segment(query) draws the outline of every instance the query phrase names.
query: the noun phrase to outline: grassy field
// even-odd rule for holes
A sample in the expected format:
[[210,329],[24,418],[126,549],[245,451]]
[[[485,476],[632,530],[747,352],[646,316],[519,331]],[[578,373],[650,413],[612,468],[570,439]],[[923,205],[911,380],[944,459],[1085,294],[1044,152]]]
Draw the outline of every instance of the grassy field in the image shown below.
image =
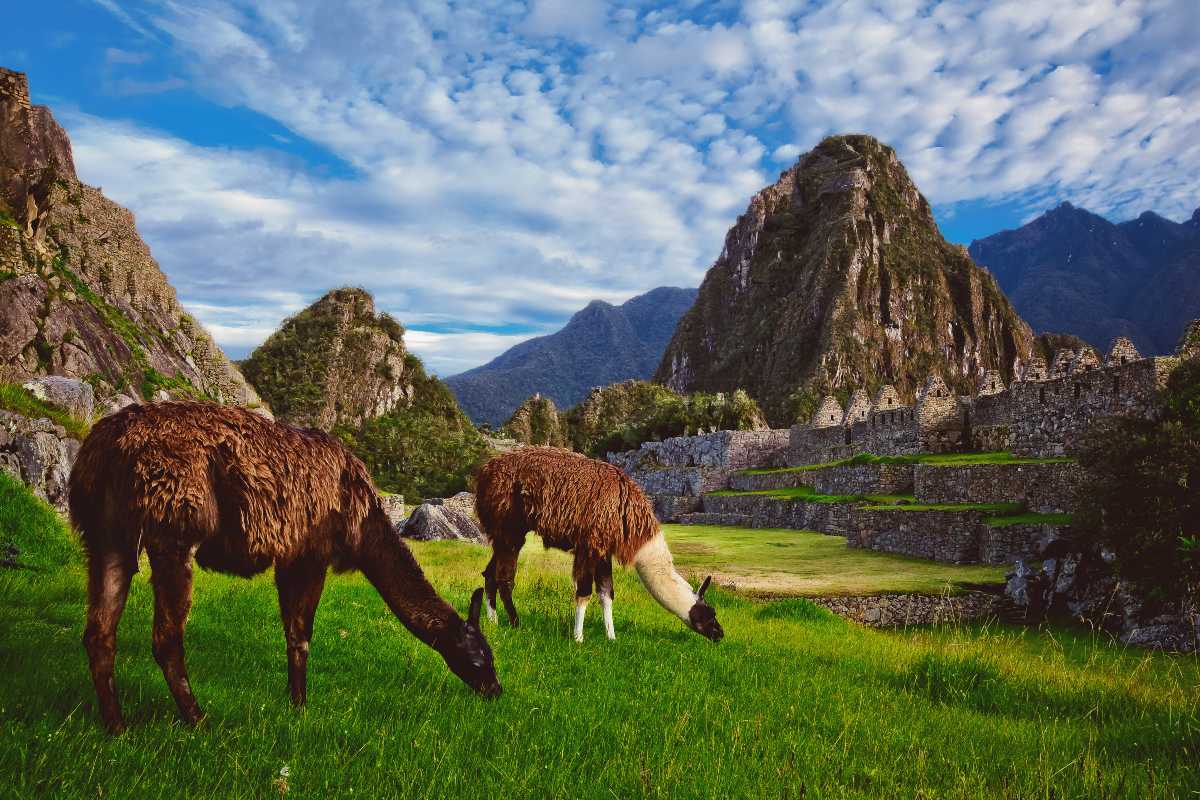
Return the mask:
[[[331,576],[318,616],[310,665],[310,705],[297,713],[286,702],[283,643],[272,582],[200,573],[187,643],[193,684],[210,717],[198,730],[182,727],[150,651],[151,594],[144,572],[137,577],[121,628],[118,679],[131,729],[117,740],[100,733],[82,648],[83,576],[78,551],[59,522],[6,481],[0,480],[0,537],[17,544],[28,567],[0,572],[0,796],[201,798],[450,797],[1142,798],[1195,797],[1200,788],[1200,667],[1195,659],[1121,649],[1087,633],[997,626],[875,631],[849,624],[800,598],[761,602],[719,589],[710,592],[728,636],[718,645],[703,640],[655,606],[628,571],[617,574],[617,642],[606,642],[593,615],[583,646],[570,641],[571,591],[566,558],[527,547],[516,592],[523,628],[487,627],[506,694],[490,704],[473,696],[391,616],[370,586],[357,576]],[[463,611],[488,552],[468,545],[437,543],[414,548],[440,591]],[[695,550],[712,532],[671,530],[682,561],[710,567],[716,555]],[[767,550],[723,536],[720,549],[741,547],[746,559],[762,559]],[[829,553],[828,570],[850,568]]]
[[761,468],[742,470],[739,475],[761,475],[802,472],[840,466],[866,465],[879,464],[888,465],[921,464],[936,466],[1013,465],[1024,465],[1054,463],[1071,463],[1073,459],[1065,457],[1036,458],[1032,457],[1019,457],[1004,451],[991,451],[987,452],[928,454],[890,456],[879,456],[866,453],[862,453],[841,460],[782,468]]
[[665,528],[680,570],[697,580],[710,573],[720,587],[735,588],[739,593],[758,596],[810,596],[909,592],[937,594],[958,592],[966,584],[1002,582],[1005,568],[984,565],[960,566],[846,547],[845,538],[806,531],[732,527],[669,525]]

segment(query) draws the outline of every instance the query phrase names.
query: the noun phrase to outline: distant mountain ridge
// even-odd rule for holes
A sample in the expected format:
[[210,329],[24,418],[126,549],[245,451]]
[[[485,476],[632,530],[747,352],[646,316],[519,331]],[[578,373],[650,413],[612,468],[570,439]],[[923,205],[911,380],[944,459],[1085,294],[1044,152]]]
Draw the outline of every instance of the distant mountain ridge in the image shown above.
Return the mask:
[[532,394],[539,393],[551,399],[559,408],[570,407],[583,399],[591,388],[631,379],[646,379],[652,375],[681,315],[694,303],[697,290],[661,286],[616,306],[597,299],[575,314],[559,332],[521,342],[488,363],[444,380],[472,421],[499,426]]
[[1075,334],[1101,350],[1116,336],[1128,336],[1144,354],[1173,352],[1179,332],[1190,319],[1200,316],[1200,208],[1188,220],[1179,224],[1148,211],[1128,222],[1115,223],[1065,202],[1018,229],[1005,231],[972,242],[968,251],[976,261],[991,271],[1018,311],[1037,332],[1050,331]]

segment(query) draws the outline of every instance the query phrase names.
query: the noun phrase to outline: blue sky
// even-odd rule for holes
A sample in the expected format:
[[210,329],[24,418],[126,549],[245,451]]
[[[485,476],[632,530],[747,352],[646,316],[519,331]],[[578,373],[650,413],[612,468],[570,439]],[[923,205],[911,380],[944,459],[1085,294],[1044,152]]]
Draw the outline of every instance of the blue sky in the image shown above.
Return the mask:
[[79,175],[134,211],[141,231],[184,302],[234,358],[243,356],[284,318],[337,284],[362,285],[407,326],[409,345],[443,376],[480,364],[523,338],[552,331],[594,297],[616,302],[659,285],[696,286],[720,251],[724,235],[751,196],[826,134],[867,131],[894,146],[933,207],[946,238],[961,243],[1020,223],[1064,200],[1120,221],[1148,209],[1181,220],[1200,204],[1200,15],[1193,0],[878,2],[600,2],[596,0],[480,0],[458,3],[363,0],[339,4],[291,0],[45,0],[8,9],[0,36],[0,65],[29,72],[34,102],[48,104],[72,136]]

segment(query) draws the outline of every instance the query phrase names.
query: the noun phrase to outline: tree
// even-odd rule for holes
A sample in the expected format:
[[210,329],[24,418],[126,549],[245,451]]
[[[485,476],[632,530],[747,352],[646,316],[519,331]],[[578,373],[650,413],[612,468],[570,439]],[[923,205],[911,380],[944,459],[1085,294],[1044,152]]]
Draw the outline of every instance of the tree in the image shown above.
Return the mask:
[[1159,606],[1189,598],[1195,602],[1200,585],[1200,361],[1186,360],[1171,375],[1161,395],[1161,413],[1153,419],[1117,418],[1096,425],[1086,439],[1078,459],[1088,472],[1088,481],[1081,493],[1074,525],[1076,535],[1113,553],[1118,574],[1139,586],[1142,594],[1152,605]]

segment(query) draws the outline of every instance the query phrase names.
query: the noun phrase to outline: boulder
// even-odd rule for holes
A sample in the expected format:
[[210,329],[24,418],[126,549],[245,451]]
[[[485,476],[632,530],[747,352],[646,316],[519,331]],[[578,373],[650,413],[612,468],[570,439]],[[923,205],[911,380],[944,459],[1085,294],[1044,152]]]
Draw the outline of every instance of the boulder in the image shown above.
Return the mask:
[[422,541],[447,540],[458,540],[482,544],[486,541],[482,531],[471,516],[454,507],[429,503],[424,503],[413,510],[408,519],[398,531],[402,537]]
[[59,376],[41,376],[25,381],[24,387],[39,399],[63,409],[76,418],[85,421],[91,421],[95,408],[95,396],[93,388],[89,383],[78,379]]
[[29,486],[35,494],[49,502],[62,512],[66,510],[69,475],[80,446],[79,442],[67,436],[63,428],[46,419],[32,419],[6,411],[0,411],[0,467]]

